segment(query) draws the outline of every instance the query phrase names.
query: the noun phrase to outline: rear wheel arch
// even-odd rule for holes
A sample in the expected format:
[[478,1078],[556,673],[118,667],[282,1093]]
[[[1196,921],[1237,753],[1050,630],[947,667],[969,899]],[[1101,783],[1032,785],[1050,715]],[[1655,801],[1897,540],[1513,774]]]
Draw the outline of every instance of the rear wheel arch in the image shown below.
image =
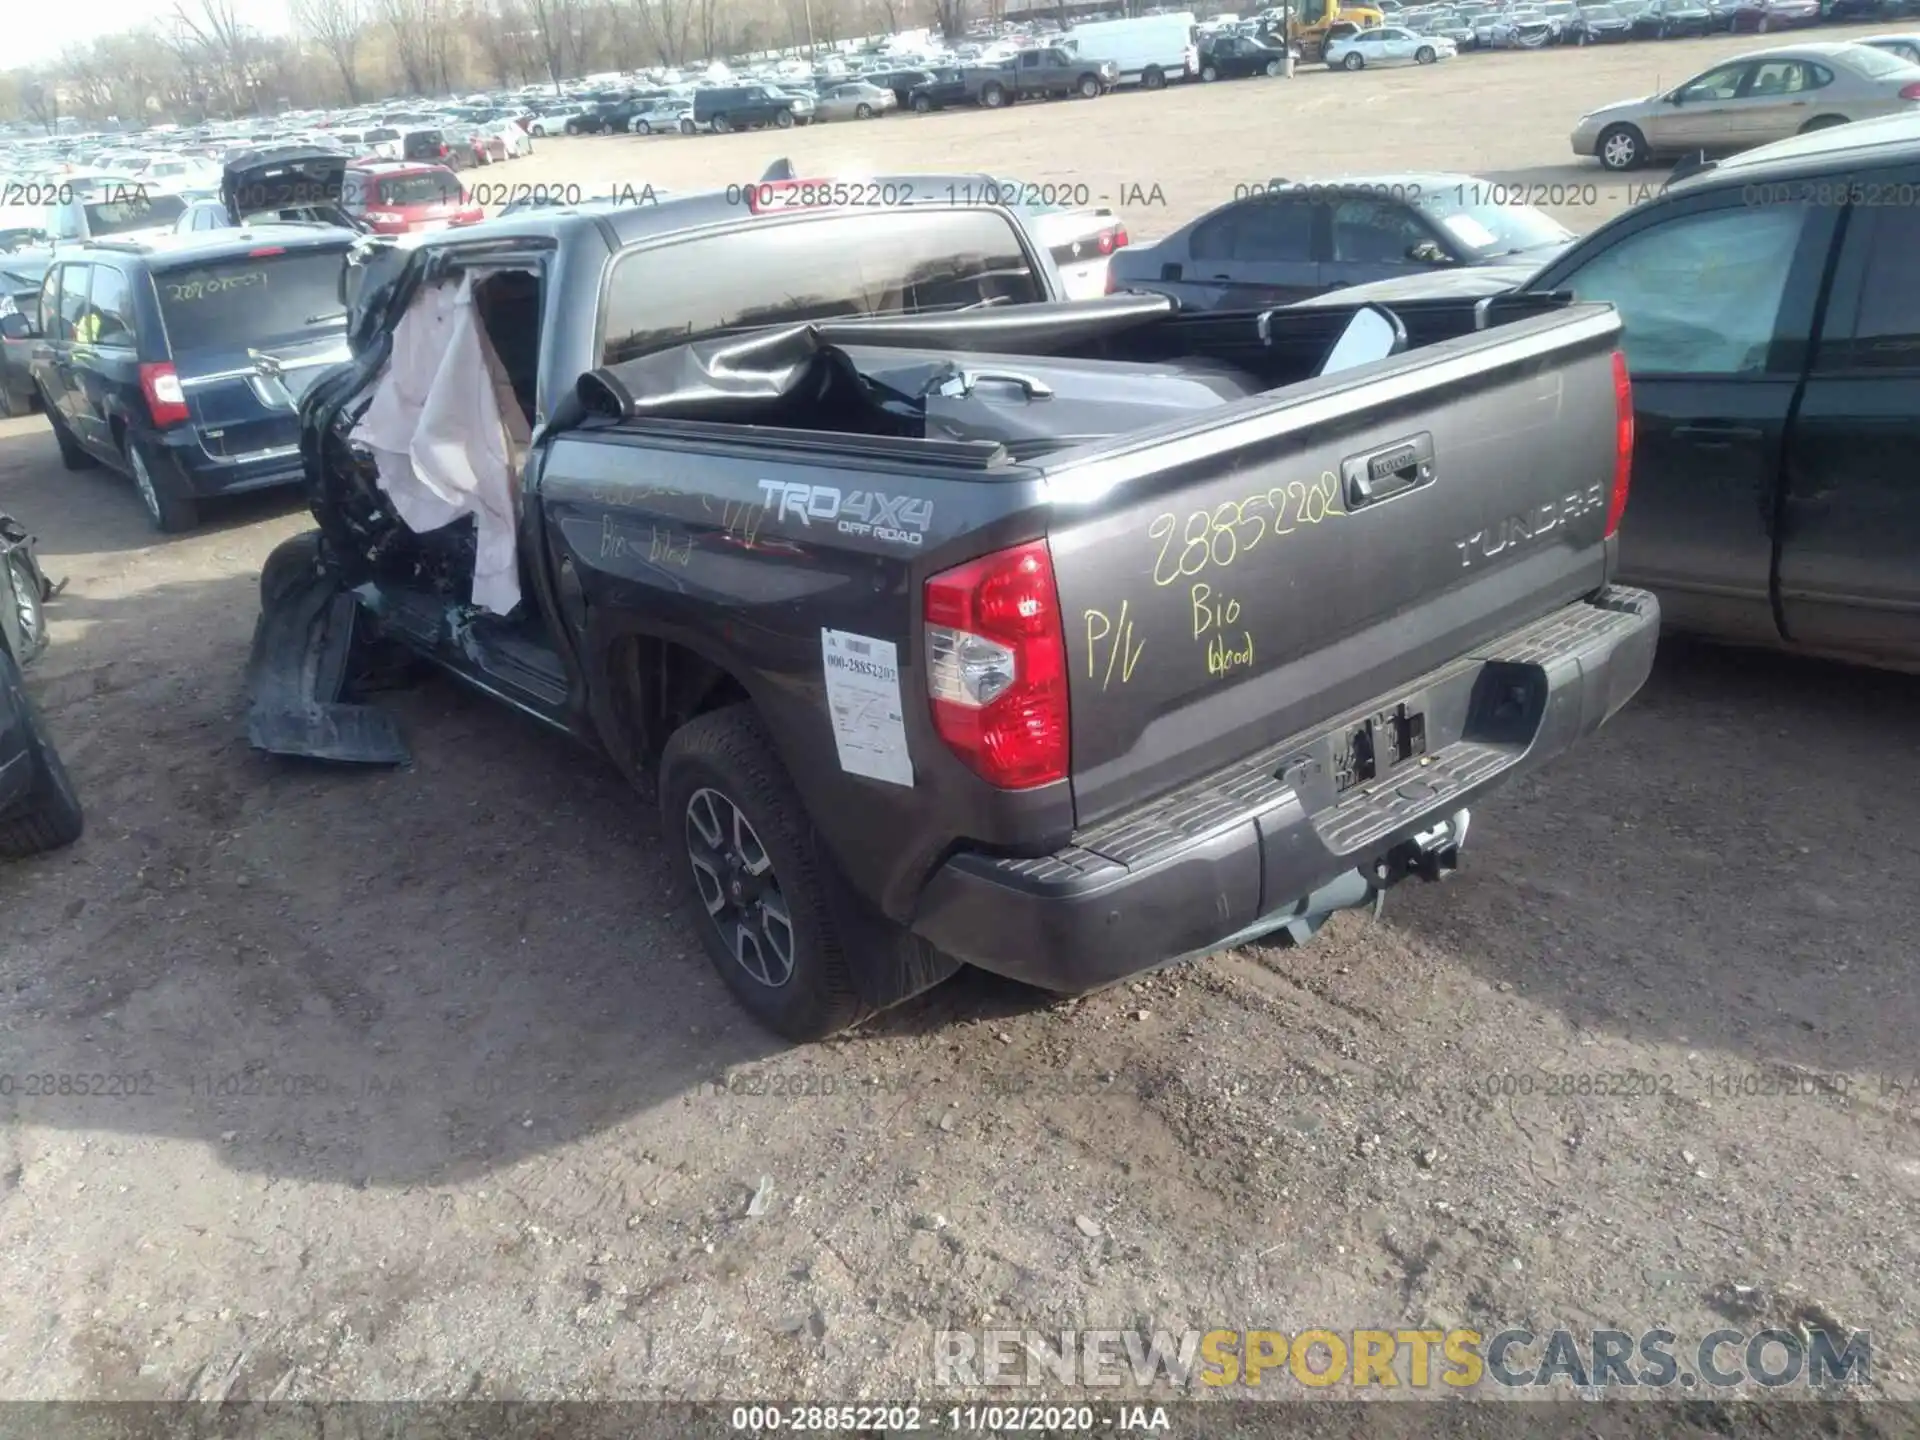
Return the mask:
[[752,692],[730,667],[697,649],[675,640],[642,633],[629,633],[612,638],[601,651],[592,687],[595,724],[609,753],[623,770],[636,777],[652,769],[673,732],[702,715],[738,702],[753,703]]

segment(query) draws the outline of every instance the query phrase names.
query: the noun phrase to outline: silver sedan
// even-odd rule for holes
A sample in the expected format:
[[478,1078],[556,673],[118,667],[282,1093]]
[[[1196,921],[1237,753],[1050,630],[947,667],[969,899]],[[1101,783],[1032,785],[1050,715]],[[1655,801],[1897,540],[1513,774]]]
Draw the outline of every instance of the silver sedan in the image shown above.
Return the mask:
[[1570,138],[1575,154],[1597,157],[1607,170],[1627,171],[1658,157],[1674,157],[1698,151],[1727,154],[1816,129],[1920,108],[1920,66],[1887,51],[1856,43],[1830,42],[1776,48],[1731,58],[1665,92],[1608,106],[1581,117]]
[[819,94],[814,117],[821,120],[868,119],[897,107],[897,98],[892,91],[864,82],[856,81],[834,85]]

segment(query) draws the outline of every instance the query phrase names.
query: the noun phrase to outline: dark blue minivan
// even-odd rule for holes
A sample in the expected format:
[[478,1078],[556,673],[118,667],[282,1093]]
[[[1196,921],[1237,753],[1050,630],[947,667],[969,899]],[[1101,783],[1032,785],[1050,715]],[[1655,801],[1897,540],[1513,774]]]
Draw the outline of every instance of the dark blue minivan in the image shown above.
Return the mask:
[[194,527],[202,499],[297,482],[301,475],[297,409],[299,397],[326,368],[349,357],[341,278],[354,233],[325,225],[271,225],[129,242],[102,241],[59,252],[42,285],[31,362],[33,379],[69,470],[103,463],[129,474],[157,529],[172,533]]

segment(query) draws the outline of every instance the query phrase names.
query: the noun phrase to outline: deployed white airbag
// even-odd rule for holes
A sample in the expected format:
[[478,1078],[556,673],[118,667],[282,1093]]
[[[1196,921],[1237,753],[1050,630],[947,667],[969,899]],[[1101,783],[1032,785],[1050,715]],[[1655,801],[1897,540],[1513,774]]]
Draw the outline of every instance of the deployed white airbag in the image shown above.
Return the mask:
[[380,485],[404,523],[417,534],[439,529],[466,514],[476,517],[476,557],[472,603],[499,615],[510,613],[520,598],[516,551],[517,530],[508,442],[489,360],[489,344],[474,306],[472,277],[422,290],[394,330],[391,355],[368,408],[351,435],[373,451]]

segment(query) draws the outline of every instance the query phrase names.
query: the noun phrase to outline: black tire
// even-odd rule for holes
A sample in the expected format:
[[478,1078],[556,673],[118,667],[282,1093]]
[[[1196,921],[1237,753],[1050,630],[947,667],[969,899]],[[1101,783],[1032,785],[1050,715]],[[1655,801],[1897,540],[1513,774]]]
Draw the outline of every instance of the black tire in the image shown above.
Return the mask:
[[1770,19],[1766,15],[1762,14],[1757,20],[1755,28],[1757,34],[1765,34],[1770,33],[1771,29]]
[[1587,31],[1582,30],[1576,33],[1574,43],[1578,46],[1583,47],[1591,44],[1591,38]]
[[579,136],[583,130],[582,122],[576,119],[571,119],[565,122],[564,131],[569,136]]
[[273,608],[319,571],[322,541],[321,531],[315,529],[300,533],[281,542],[270,553],[263,564],[259,581],[260,598],[263,610]]
[[1102,91],[1101,83],[1096,77],[1089,75],[1081,77],[1077,84],[1077,92],[1081,98],[1086,99],[1098,98]]
[[144,449],[137,440],[129,436],[122,444],[127,468],[151,523],[161,533],[174,534],[192,530],[200,523],[197,501],[168,470],[162,467],[157,470],[149,464]]
[[1270,61],[1265,65],[1263,73],[1270,78],[1275,78],[1281,75],[1283,68],[1280,60],[1276,59]]
[[[659,789],[664,837],[688,911],[712,963],[736,999],[759,1023],[796,1043],[821,1039],[847,1028],[864,1015],[828,889],[836,883],[807,814],[751,707],[742,703],[702,715],[672,734],[662,754]],[[776,936],[785,929],[786,954]],[[783,963],[784,971],[776,984],[771,978]]]
[[1003,87],[997,84],[990,84],[981,91],[981,102],[984,107],[991,109],[1003,108],[1007,101],[1007,94]]
[[20,408],[15,405],[11,389],[5,383],[0,383],[0,419],[14,418],[18,413],[23,413]]
[[1163,71],[1157,67],[1149,67],[1142,73],[1141,82],[1142,88],[1151,91],[1156,91],[1164,88],[1167,83],[1166,77]]
[[1356,51],[1347,53],[1343,60],[1343,68],[1349,71],[1358,71],[1364,68],[1365,62],[1363,56]]
[[857,104],[854,114],[856,119],[863,120],[872,118],[873,112],[871,106],[864,102]]
[[63,467],[71,472],[95,468],[100,462],[85,449],[67,427],[55,406],[43,394],[42,401],[55,437]]
[[712,116],[712,128],[715,133],[729,133],[731,129],[731,123],[726,114],[722,113]]
[[1423,46],[1416,51],[1416,63],[1426,65],[1434,63],[1437,59],[1437,52],[1430,47]]
[[793,127],[795,117],[791,111],[781,111],[776,114],[775,123],[776,128],[784,129]]
[[1835,115],[1816,116],[1808,121],[1801,129],[1800,133],[1804,134],[1836,127],[1849,123],[1846,117]]
[[1632,125],[1620,124],[1605,129],[1596,141],[1596,153],[1603,167],[1609,171],[1622,172],[1634,169],[1645,163],[1648,157],[1645,139],[1639,130]]
[[1212,83],[1218,80],[1219,74],[1217,67],[1209,64],[1201,67],[1200,78],[1205,83]]
[[911,107],[916,113],[923,114],[930,113],[934,108],[933,103],[929,97],[922,95],[912,96]]
[[19,859],[59,848],[79,839],[84,827],[83,813],[66,768],[47,735],[43,719],[26,690],[19,667],[12,656],[0,648],[0,687],[11,693],[14,706],[24,718],[23,746],[32,778],[20,812],[0,822],[0,858]]
[[632,132],[645,136],[649,136],[653,133],[650,123],[643,119],[636,119],[630,127]]
[[679,123],[679,130],[682,135],[690,136],[697,133],[697,127],[691,119],[682,119]]

